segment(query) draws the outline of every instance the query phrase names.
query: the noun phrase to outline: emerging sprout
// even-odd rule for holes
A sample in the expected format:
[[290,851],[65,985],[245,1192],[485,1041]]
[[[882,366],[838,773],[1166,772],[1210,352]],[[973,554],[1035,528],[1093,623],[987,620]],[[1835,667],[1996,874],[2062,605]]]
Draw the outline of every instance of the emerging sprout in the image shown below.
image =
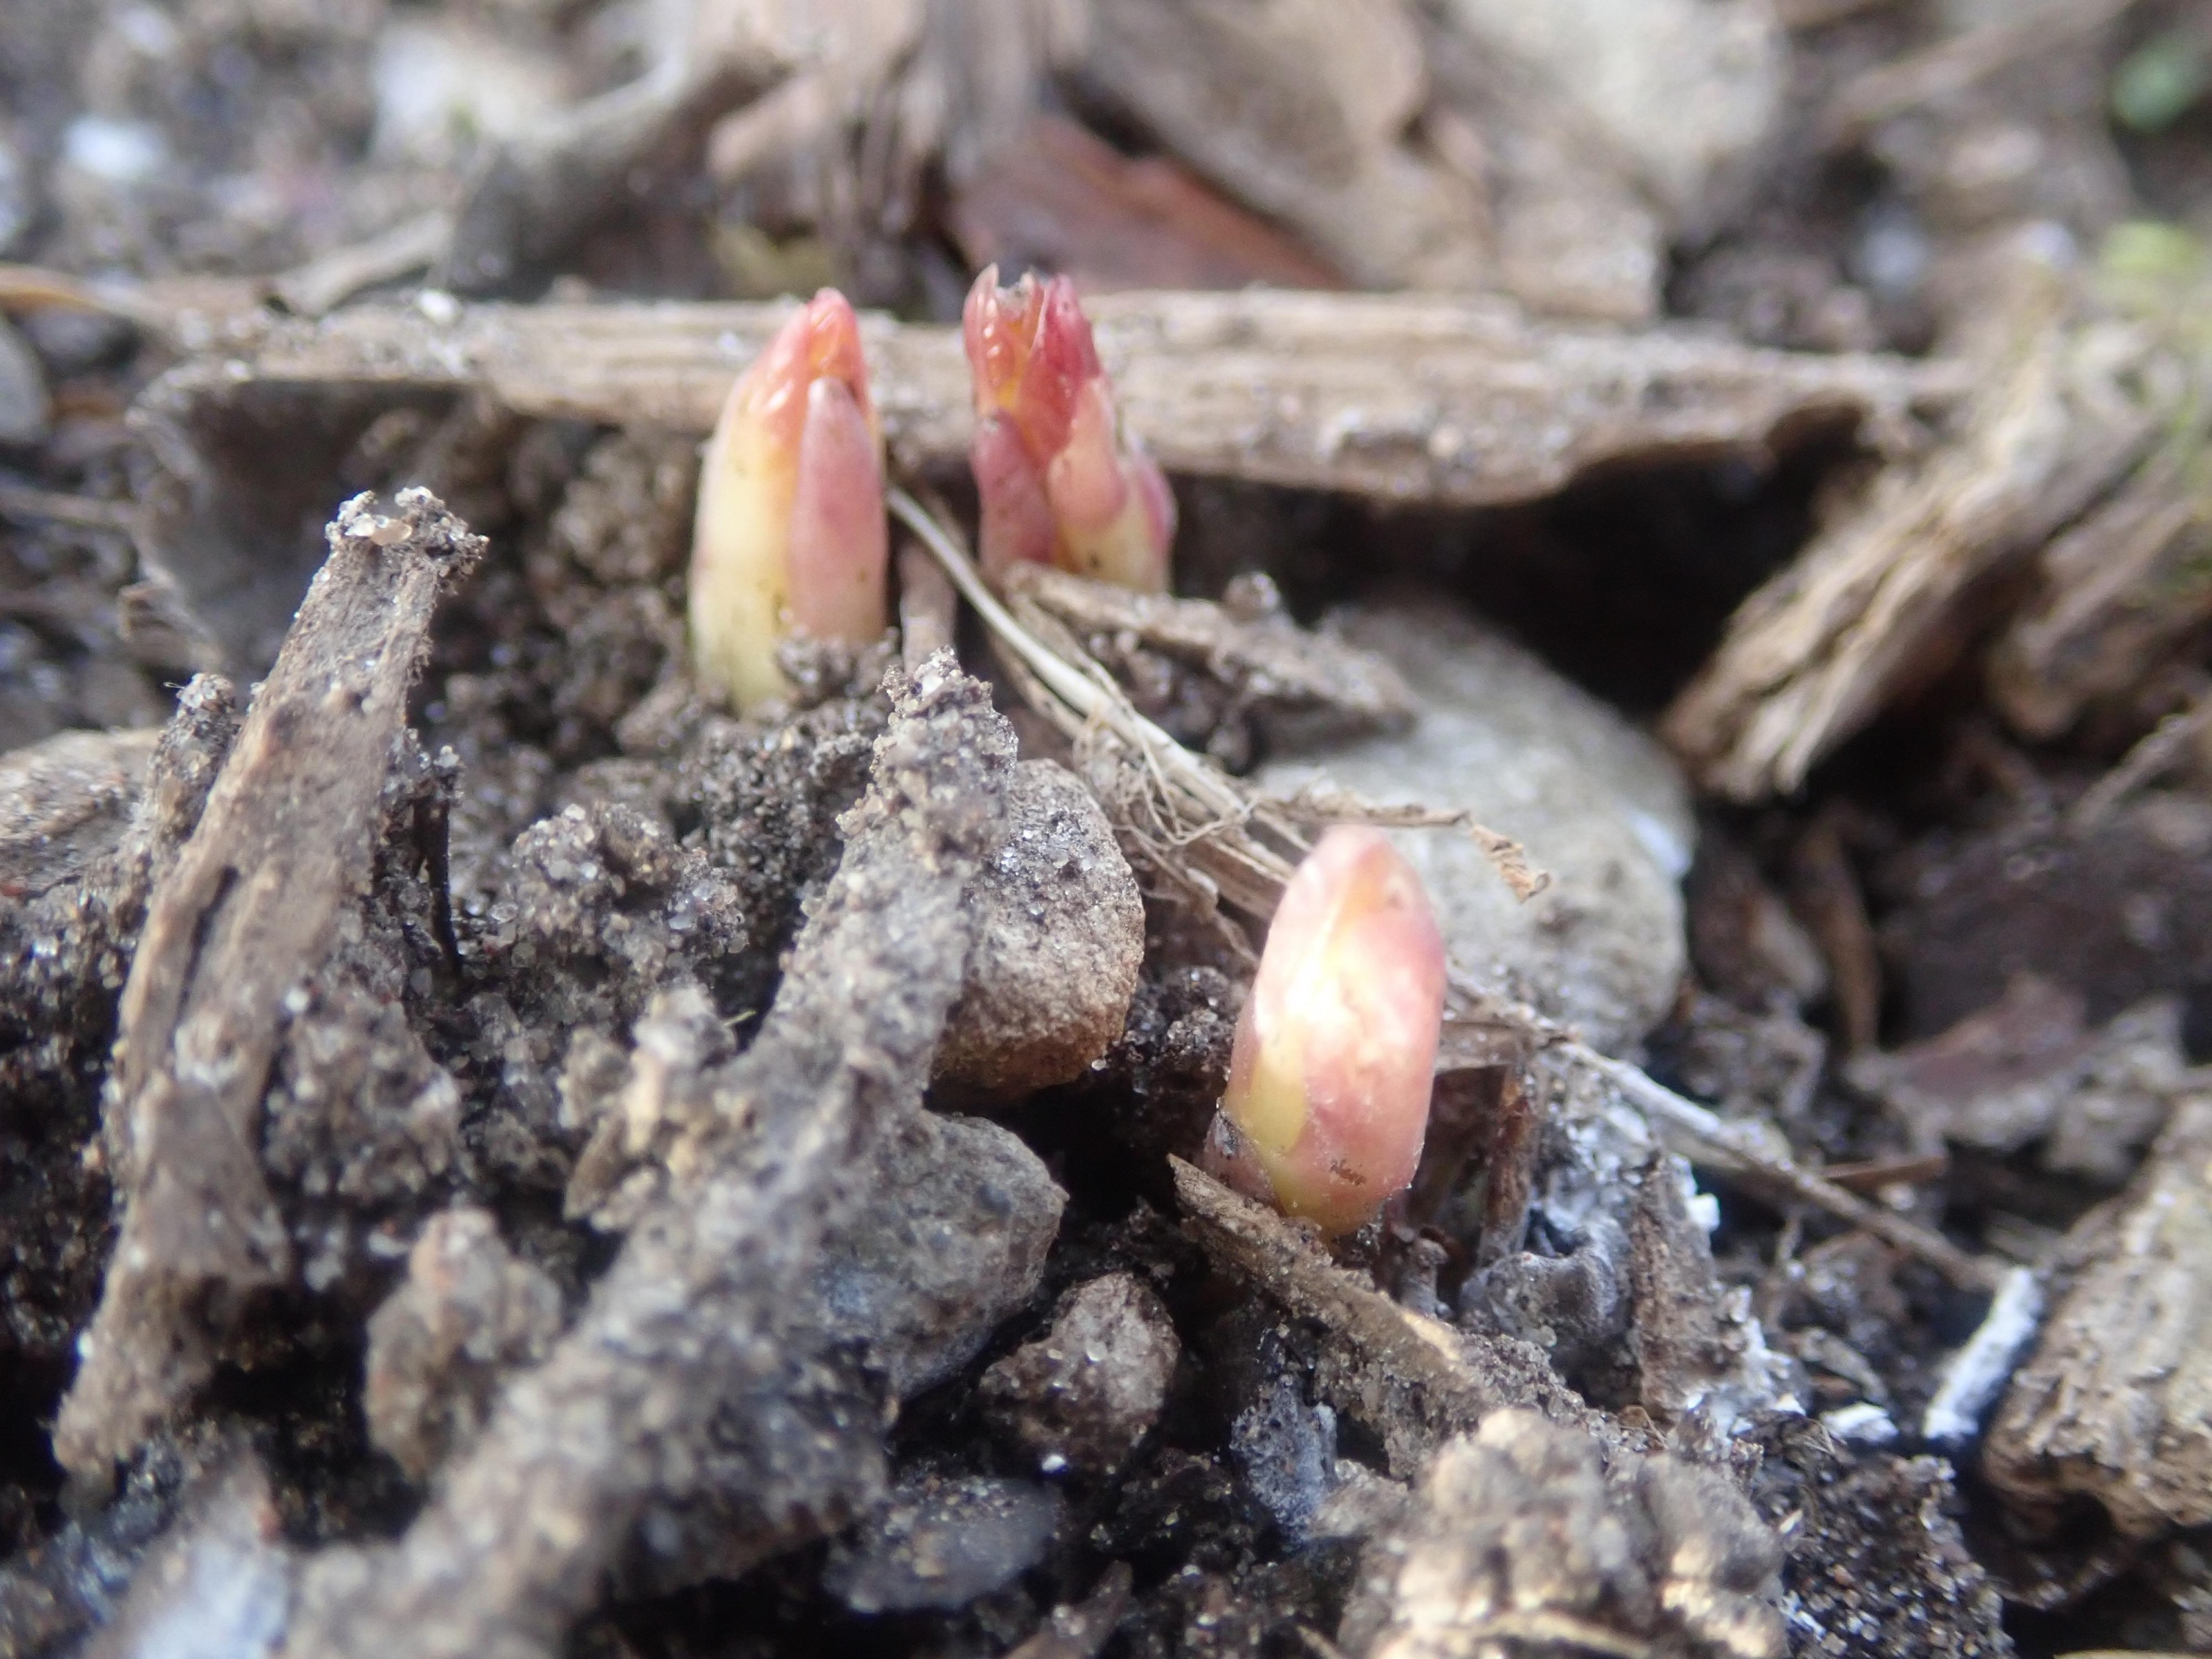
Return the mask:
[[1176,520],[1175,502],[1164,475],[1133,436],[1124,431],[1072,283],[1063,276],[1041,282],[1030,274],[1011,289],[999,287],[995,265],[983,271],[968,296],[963,320],[978,415],[970,460],[981,497],[980,556],[985,574],[994,580],[1016,561],[1030,560],[1140,591],[1164,591]]
[[1340,825],[1328,830],[1288,883],[1270,929],[1258,972],[1235,1036],[1229,1085],[1206,1153],[1208,1167],[1235,1187],[1335,1234],[1359,1228],[1412,1182],[1424,1143],[1446,978],[1443,941],[1420,878],[1379,830]]
[[880,429],[871,400],[855,314],[842,294],[824,289],[793,317],[732,387],[707,449],[699,486],[690,591],[690,617],[695,669],[702,682],[726,690],[742,711],[787,690],[776,657],[780,641],[793,633],[862,645],[885,629],[887,550]]

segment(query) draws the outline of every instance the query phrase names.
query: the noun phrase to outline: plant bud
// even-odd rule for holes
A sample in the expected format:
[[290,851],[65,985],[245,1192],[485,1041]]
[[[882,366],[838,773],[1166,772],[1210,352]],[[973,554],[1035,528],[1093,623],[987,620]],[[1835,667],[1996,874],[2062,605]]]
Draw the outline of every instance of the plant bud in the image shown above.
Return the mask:
[[690,617],[695,670],[702,682],[726,690],[743,711],[787,690],[776,657],[780,642],[793,633],[861,645],[875,641],[887,627],[886,580],[889,536],[884,514],[881,434],[869,393],[856,317],[842,294],[823,289],[793,317],[732,388],[706,452],[699,486],[690,589]]
[[1173,497],[1162,471],[1122,426],[1072,283],[1064,275],[1042,281],[1026,274],[1014,288],[1001,289],[994,265],[979,276],[963,308],[964,338],[975,388],[978,421],[970,459],[981,497],[980,556],[984,574],[994,580],[1018,560],[1051,563],[1075,574],[1146,592],[1164,591],[1176,514]]
[[1379,830],[1339,825],[1328,830],[1285,888],[1235,1036],[1229,1085],[1206,1157],[1209,1168],[1232,1185],[1336,1234],[1357,1230],[1413,1181],[1425,1139],[1444,995],[1445,961],[1442,938],[1419,877]]

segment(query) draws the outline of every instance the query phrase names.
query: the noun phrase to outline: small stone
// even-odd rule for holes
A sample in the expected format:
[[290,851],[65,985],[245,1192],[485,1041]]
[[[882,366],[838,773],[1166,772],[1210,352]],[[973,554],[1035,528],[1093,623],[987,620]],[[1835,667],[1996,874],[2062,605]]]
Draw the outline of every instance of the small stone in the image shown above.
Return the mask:
[[1533,864],[1551,872],[1551,887],[1523,904],[1468,838],[1449,829],[1394,831],[1394,839],[1425,881],[1452,961],[1487,988],[1532,1000],[1543,1012],[1579,1026],[1587,1040],[1610,1053],[1634,1045],[1669,1008],[1687,961],[1680,880],[1690,865],[1695,831],[1685,787],[1671,760],[1644,734],[1522,648],[1461,614],[1450,602],[1432,597],[1352,612],[1342,618],[1346,638],[1388,658],[1412,685],[1423,710],[1412,730],[1266,764],[1253,781],[1269,792],[1288,794],[1318,775],[1370,800],[1471,811],[1487,827],[1520,840]]
[[1109,1475],[1122,1465],[1159,1415],[1180,1354],[1180,1345],[1166,1310],[1153,1291],[1128,1273],[1110,1273],[1089,1281],[1063,1297],[1048,1334],[995,1363],[984,1375],[981,1391],[985,1407],[1048,1474],[1069,1468],[1087,1474]]
[[171,153],[161,130],[147,122],[113,119],[87,114],[72,122],[63,135],[63,160],[68,167],[88,178],[114,186],[134,186],[145,183],[168,163]]
[[998,1324],[1021,1309],[1035,1293],[1066,1200],[1038,1158],[1012,1132],[981,1120],[922,1114],[898,1125],[878,1148],[866,1212],[826,1243],[812,1294],[825,1311],[831,1336],[862,1346],[896,1397],[905,1399],[950,1376],[975,1357]]
[[1054,762],[1022,763],[1009,784],[1003,840],[968,896],[978,919],[966,988],[949,1021],[937,1057],[937,1083],[983,1103],[1008,1101],[1082,1076],[1122,1032],[1134,993],[1144,947],[1144,915],[1137,884],[1100,806],[1079,780]]
[[927,1477],[900,1487],[852,1539],[834,1548],[822,1577],[824,1587],[854,1612],[867,1614],[933,1609],[951,1611],[1004,1585],[1042,1559],[1060,1521],[1060,1501],[1051,1491],[1029,1483],[1000,1479]]

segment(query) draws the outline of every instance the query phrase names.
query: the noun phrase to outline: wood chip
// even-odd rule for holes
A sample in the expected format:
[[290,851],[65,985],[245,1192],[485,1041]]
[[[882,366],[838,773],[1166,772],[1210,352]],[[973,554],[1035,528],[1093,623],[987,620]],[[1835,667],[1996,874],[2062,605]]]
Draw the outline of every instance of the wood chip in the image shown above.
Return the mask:
[[2146,349],[2142,336],[2119,324],[2069,324],[2065,297],[2045,290],[2008,321],[2012,337],[2001,361],[1991,365],[1958,438],[1917,467],[1891,469],[1876,479],[1857,507],[1818,536],[1790,567],[1740,607],[1718,651],[1666,714],[1662,729],[1711,790],[1745,802],[1796,790],[1814,764],[1911,688],[1932,679],[1956,654],[1975,592],[2090,508],[2141,460],[2161,424],[2160,414],[2127,390]]

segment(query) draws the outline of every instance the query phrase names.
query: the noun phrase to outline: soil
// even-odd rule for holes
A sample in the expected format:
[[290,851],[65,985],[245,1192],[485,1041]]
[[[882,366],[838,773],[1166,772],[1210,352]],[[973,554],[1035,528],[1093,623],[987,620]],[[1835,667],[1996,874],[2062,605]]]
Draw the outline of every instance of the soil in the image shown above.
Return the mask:
[[[2212,231],[2212,99],[2151,122],[2112,113],[2113,77],[2146,52],[2212,62],[2212,9],[2147,0],[1854,126],[1835,125],[1876,76],[1991,20],[1962,0],[1764,3],[1781,80],[1772,138],[1690,208],[1613,167],[1588,113],[1469,126],[1467,64],[1434,46],[1431,93],[1340,134],[1354,178],[1304,221],[1276,167],[1334,166],[1326,137],[1249,155],[1112,52],[1020,82],[1080,167],[975,170],[1009,68],[1047,9],[880,6],[892,68],[858,51],[872,8],[839,4],[821,64],[755,58],[565,125],[558,111],[653,81],[675,9],[633,3],[12,0],[1,24],[0,506],[0,1654],[773,1656],[1842,1655],[2212,1651],[2212,1532],[2202,1499],[2212,1338],[2202,1162],[2212,1033],[2212,748],[2192,738],[2109,810],[2081,807],[2140,740],[2204,698],[2202,621],[2052,736],[2008,723],[1978,653],[2031,582],[2031,547],[1978,571],[1940,635],[1789,792],[1724,789],[1640,733],[1715,659],[1740,605],[1941,431],[1823,405],[1731,447],[1646,445],[1524,498],[1470,503],[1178,473],[1177,603],[1042,590],[1043,606],[1176,741],[1257,780],[1323,735],[1402,770],[1415,665],[1375,623],[1411,591],[1525,644],[1491,725],[1602,719],[1557,839],[1633,845],[1613,775],[1652,764],[1670,836],[1695,814],[1696,862],[1633,917],[1563,887],[1534,933],[1543,975],[1498,978],[1801,1165],[2038,1289],[2045,1344],[2001,1364],[1988,1452],[1926,1428],[1991,1294],[1723,1155],[1692,1155],[1533,1024],[1442,1071],[1423,1172],[1376,1224],[1329,1242],[1199,1173],[1262,927],[1156,879],[1085,748],[1039,715],[970,616],[942,652],[793,647],[789,701],[742,719],[690,681],[684,620],[699,433],[509,409],[491,389],[276,378],[202,401],[230,347],[179,317],[245,319],[234,342],[350,302],[437,321],[457,292],[527,304],[763,299],[827,274],[914,327],[955,323],[975,248],[1076,265],[1102,288],[1273,281],[1391,289],[1419,277],[1544,306],[1524,264],[1462,265],[1418,217],[1367,245],[1376,201],[1413,213],[1468,146],[1503,179],[1583,179],[1603,234],[1651,234],[1650,292],[1595,276],[1607,327],[1942,368],[1965,350],[1992,248],[2031,232],[2078,271],[2111,228],[2146,215]],[[1267,64],[1288,57],[1208,0],[1145,2]],[[794,96],[757,130],[731,123],[781,85],[867,109],[819,132]],[[1454,808],[1534,787],[1486,746],[1486,788],[1372,788]],[[974,520],[965,477],[937,466],[902,472]],[[2155,1389],[2097,1349],[2157,1342]],[[1417,44],[1451,8],[1380,6]],[[2154,1397],[2164,1437],[2146,1448],[2114,1426]],[[779,9],[702,4],[704,31]]]

